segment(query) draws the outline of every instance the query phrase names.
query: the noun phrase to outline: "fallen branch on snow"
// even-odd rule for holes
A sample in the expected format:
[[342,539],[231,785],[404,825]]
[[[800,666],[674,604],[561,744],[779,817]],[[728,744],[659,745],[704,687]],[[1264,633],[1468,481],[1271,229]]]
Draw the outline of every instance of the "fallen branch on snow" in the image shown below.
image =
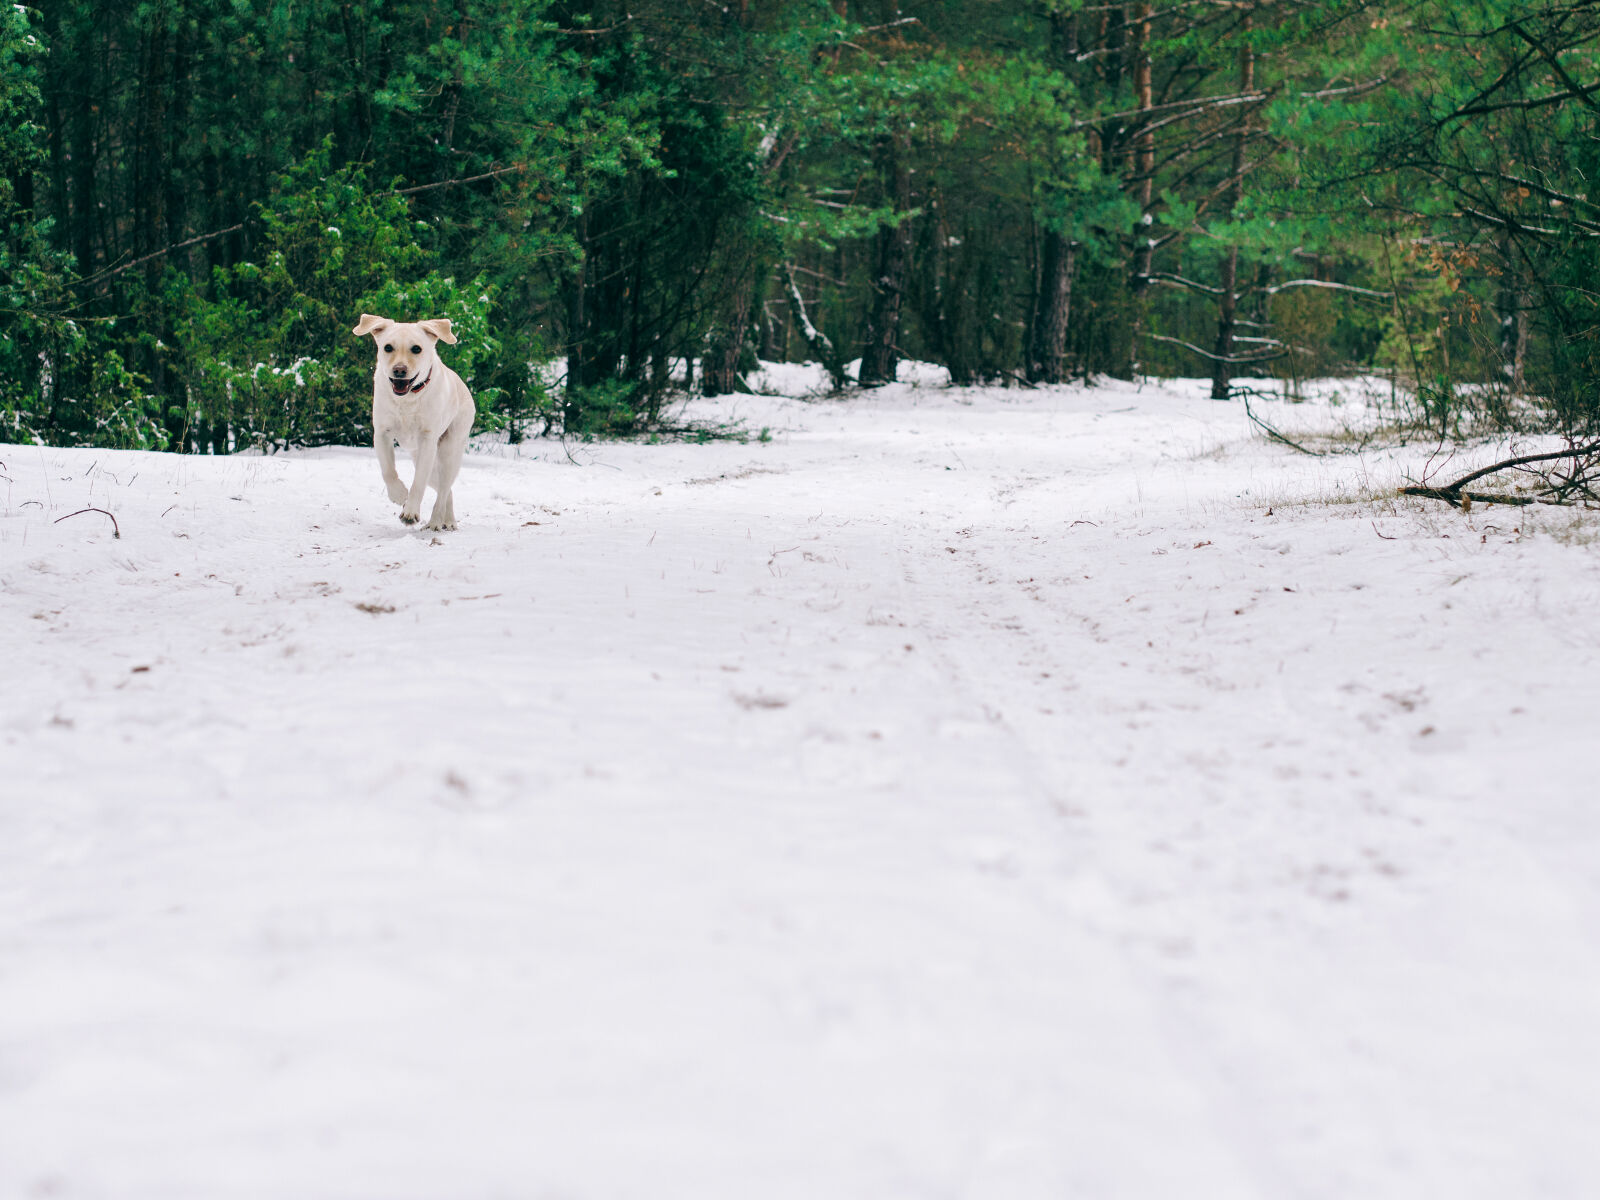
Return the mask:
[[1257,394],[1254,389],[1247,387],[1236,387],[1233,391],[1241,397],[1248,419],[1264,432],[1268,437],[1308,456],[1319,457],[1325,456],[1325,452],[1312,450],[1292,440],[1256,415],[1251,408],[1250,401],[1252,394]]
[[[1398,494],[1440,500],[1465,508],[1473,502],[1521,506],[1536,504],[1561,506],[1600,504],[1600,441],[1581,446],[1570,446],[1564,450],[1509,458],[1471,472],[1442,487],[1417,485],[1400,488]],[[1521,495],[1467,491],[1464,485],[1505,470],[1521,470],[1537,479],[1542,486],[1530,494]],[[1530,469],[1534,463],[1556,464],[1571,459],[1571,468],[1563,472],[1557,465],[1544,469]]]
[[1438,499],[1459,506],[1466,507],[1462,502],[1524,506],[1536,503],[1555,504],[1563,503],[1558,501],[1489,493],[1453,491],[1449,489],[1418,486],[1409,486],[1399,489],[1401,495]]

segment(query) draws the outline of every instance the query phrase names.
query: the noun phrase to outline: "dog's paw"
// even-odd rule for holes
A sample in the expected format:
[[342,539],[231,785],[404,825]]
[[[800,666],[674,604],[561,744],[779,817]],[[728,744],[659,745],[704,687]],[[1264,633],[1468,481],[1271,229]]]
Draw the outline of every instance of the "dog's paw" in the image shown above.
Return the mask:
[[400,519],[402,523],[408,526],[416,525],[419,520],[419,514],[415,512],[402,511],[400,515]]
[[435,520],[429,522],[427,529],[435,531],[454,531],[458,528],[454,521],[441,521]]
[[397,504],[404,504],[408,496],[408,491],[399,481],[387,482],[387,493],[390,500]]

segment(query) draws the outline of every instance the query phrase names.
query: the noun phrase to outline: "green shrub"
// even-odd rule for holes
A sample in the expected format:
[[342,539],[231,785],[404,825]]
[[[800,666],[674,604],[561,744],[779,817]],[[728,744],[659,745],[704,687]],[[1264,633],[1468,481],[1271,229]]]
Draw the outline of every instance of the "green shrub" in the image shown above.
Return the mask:
[[212,431],[225,427],[229,447],[253,444],[276,447],[364,442],[370,435],[372,345],[350,333],[361,313],[368,311],[403,321],[448,317],[459,340],[441,354],[473,390],[480,410],[479,429],[502,424],[506,390],[491,377],[503,350],[491,324],[493,297],[481,278],[464,284],[436,273],[436,258],[423,244],[426,226],[412,220],[404,197],[370,188],[362,164],[330,170],[327,143],[280,178],[272,200],[257,209],[263,236],[253,260],[216,271],[205,291],[174,271],[169,273],[164,307],[174,317],[170,365],[182,377],[187,405],[179,423],[190,441],[218,443]]

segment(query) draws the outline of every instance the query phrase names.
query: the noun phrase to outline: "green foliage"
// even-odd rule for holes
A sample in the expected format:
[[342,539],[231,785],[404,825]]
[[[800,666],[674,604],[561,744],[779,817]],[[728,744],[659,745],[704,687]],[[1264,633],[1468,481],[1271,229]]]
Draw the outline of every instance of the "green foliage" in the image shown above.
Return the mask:
[[565,401],[564,432],[585,439],[625,436],[641,431],[649,424],[646,415],[641,410],[639,385],[627,380],[611,378],[583,388],[570,389]]
[[304,445],[356,442],[370,436],[372,346],[349,333],[359,313],[371,312],[401,320],[450,317],[459,344],[441,351],[491,417],[505,392],[479,376],[502,350],[491,326],[491,295],[481,278],[463,287],[437,271],[436,256],[419,243],[420,230],[402,196],[373,190],[361,165],[330,169],[330,144],[325,144],[278,179],[272,199],[257,211],[262,235],[255,259],[216,270],[205,289],[175,272],[169,274],[162,306],[175,315],[172,347],[157,347],[183,385],[184,408],[167,414],[191,436],[225,426],[235,444]]
[[1600,365],[1590,346],[1599,313],[1593,294],[1594,242],[1600,234],[1600,207],[1590,197],[1597,123],[1590,92],[1600,72],[1594,41],[1600,33],[1600,13],[1590,7],[1488,0],[1459,5],[1430,2],[1384,10],[1337,47],[1344,58],[1376,76],[1399,76],[1404,85],[1374,89],[1302,118],[1298,147],[1299,187],[1285,200],[1342,226],[1345,235],[1371,230],[1397,251],[1384,262],[1400,296],[1377,357],[1413,377],[1428,419],[1447,430],[1478,418],[1513,426],[1544,425],[1577,435],[1600,428]]

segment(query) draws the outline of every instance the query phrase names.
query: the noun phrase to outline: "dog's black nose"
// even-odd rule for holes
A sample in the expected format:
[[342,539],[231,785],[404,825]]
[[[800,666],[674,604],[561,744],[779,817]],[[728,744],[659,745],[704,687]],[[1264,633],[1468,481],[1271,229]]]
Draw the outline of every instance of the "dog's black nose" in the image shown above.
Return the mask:
[[395,366],[392,370],[392,374],[398,378],[404,378],[407,374],[407,369],[403,366]]

